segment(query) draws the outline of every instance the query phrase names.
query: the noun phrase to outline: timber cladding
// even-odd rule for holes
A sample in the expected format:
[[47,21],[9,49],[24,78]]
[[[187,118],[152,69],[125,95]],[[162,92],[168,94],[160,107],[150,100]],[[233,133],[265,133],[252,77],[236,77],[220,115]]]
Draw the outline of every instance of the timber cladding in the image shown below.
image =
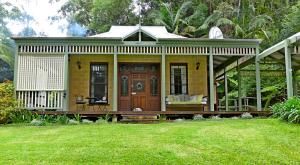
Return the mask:
[[[112,110],[113,96],[113,55],[75,55],[71,54],[69,64],[69,110],[72,111],[76,110],[76,100],[75,96],[80,95],[84,97],[89,97],[90,83],[90,63],[107,63],[108,67],[108,101],[109,105],[107,108],[108,110]],[[184,55],[185,56],[176,55],[172,56],[167,54],[166,59],[166,95],[170,95],[170,68],[171,64],[182,63],[186,63],[188,70],[188,95],[202,95],[207,96],[207,56],[194,56]],[[118,55],[118,63],[161,63],[161,56],[155,55]],[[199,62],[200,66],[198,70],[196,68],[196,63]],[[78,62],[79,60],[80,67],[78,67]]]

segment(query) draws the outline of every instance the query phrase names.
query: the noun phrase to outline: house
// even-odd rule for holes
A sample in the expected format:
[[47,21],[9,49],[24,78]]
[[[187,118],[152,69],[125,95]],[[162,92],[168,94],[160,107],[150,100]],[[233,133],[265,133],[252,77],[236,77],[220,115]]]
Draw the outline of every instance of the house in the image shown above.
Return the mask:
[[[259,40],[249,39],[226,39],[188,38],[167,32],[166,28],[162,26],[137,26],[112,26],[108,32],[103,33],[88,37],[14,37],[17,47],[15,70],[15,75],[16,96],[19,101],[19,106],[26,109],[39,110],[52,110],[73,112],[79,109],[104,108],[109,111],[116,112],[128,112],[134,110],[163,112],[173,110],[168,108],[172,101],[184,110],[190,103],[202,105],[198,110],[216,111],[216,91],[215,80],[216,76],[224,73],[241,58],[254,58],[258,53]],[[80,107],[80,103],[85,104]]]

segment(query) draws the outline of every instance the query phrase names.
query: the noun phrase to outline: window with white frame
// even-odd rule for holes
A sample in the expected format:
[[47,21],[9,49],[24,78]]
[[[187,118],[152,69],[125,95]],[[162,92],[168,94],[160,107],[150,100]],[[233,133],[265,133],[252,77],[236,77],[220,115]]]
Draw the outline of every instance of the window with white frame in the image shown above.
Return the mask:
[[187,68],[187,64],[171,64],[171,75],[170,73],[171,79],[171,85],[170,83],[171,90],[171,94],[176,94],[174,95],[181,94],[188,94],[188,89]]

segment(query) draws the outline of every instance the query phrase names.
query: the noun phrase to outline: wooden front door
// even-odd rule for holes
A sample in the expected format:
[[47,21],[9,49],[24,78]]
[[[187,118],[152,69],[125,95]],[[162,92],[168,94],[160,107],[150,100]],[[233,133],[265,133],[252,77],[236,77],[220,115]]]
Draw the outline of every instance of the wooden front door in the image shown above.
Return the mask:
[[136,108],[140,108],[144,111],[160,111],[160,68],[159,64],[135,64],[127,63],[125,64],[119,64],[119,97],[118,106],[120,111],[130,111]]
[[132,105],[132,109],[137,108],[141,108],[142,110],[146,110],[147,108],[146,104],[147,100],[147,96],[146,89],[149,88],[149,84],[147,81],[147,77],[146,79],[147,74],[145,73],[135,73],[131,75],[132,77],[131,87],[132,91],[131,94]]

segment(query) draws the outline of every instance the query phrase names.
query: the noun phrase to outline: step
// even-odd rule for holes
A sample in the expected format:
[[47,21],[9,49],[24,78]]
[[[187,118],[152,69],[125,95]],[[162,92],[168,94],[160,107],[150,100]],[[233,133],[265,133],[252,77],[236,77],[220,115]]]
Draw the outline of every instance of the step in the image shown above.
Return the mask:
[[158,118],[157,115],[121,115],[122,117],[122,119],[130,119],[137,120],[146,119],[150,119],[154,120]]
[[155,123],[159,123],[159,119],[141,119],[137,120],[133,119],[121,119],[120,122],[123,123],[138,123],[136,124],[140,123],[142,124]]

